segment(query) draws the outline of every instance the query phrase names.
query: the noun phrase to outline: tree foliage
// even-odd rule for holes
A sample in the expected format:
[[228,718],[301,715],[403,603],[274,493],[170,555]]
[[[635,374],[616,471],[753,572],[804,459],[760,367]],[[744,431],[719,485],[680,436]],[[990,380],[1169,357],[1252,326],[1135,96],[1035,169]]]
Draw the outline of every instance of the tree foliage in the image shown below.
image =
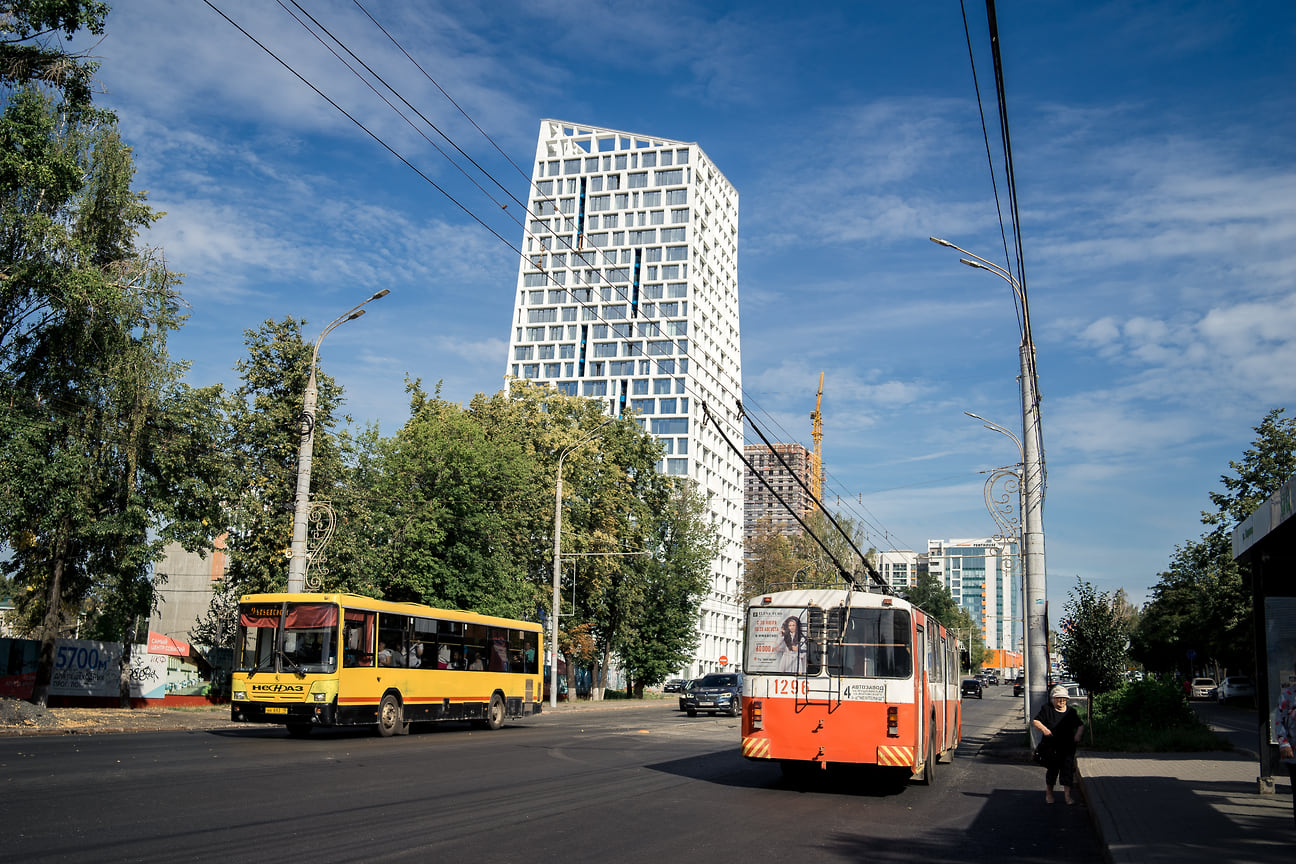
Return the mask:
[[[132,191],[133,161],[110,118],[76,113],[33,88],[13,91],[0,121],[0,380],[7,402],[0,451],[4,487],[0,509],[0,541],[11,553],[2,565],[14,593],[20,619],[43,640],[33,698],[45,702],[52,669],[54,641],[90,598],[90,630],[132,643],[136,622],[152,610],[151,566],[167,541],[178,540],[193,549],[209,546],[219,515],[220,464],[201,455],[216,452],[221,425],[203,398],[179,382],[186,366],[169,358],[166,339],[183,323],[177,275],[168,270],[160,251],[136,247],[136,234],[157,219],[144,194]],[[130,652],[123,653],[123,683]]]
[[917,605],[955,633],[962,643],[966,655],[962,662],[970,669],[981,669],[986,650],[979,626],[975,626],[970,612],[955,602],[949,589],[930,573],[924,572],[919,575],[915,583],[905,594],[906,599]]
[[13,88],[35,83],[58,91],[69,111],[77,117],[91,109],[91,84],[97,65],[67,51],[58,42],[60,35],[69,41],[77,31],[84,29],[95,35],[102,35],[109,6],[100,0],[19,0],[0,4],[0,85]]
[[[302,426],[301,417],[313,346],[302,339],[303,321],[287,318],[280,321],[267,320],[258,329],[244,331],[248,356],[235,366],[242,380],[229,407],[231,434],[228,453],[232,470],[227,494],[233,510],[227,545],[230,557],[225,589],[246,593],[283,590],[286,586]],[[337,442],[331,433],[337,425],[336,412],[341,403],[341,388],[323,371],[317,373],[317,400],[311,482],[312,500],[329,500],[333,489],[345,482]]]
[[1093,694],[1107,693],[1124,684],[1128,658],[1129,634],[1127,619],[1115,597],[1097,592],[1093,585],[1077,578],[1077,584],[1069,593],[1064,622],[1058,638],[1058,648],[1068,671],[1077,683]]
[[1284,409],[1272,409],[1253,430],[1257,436],[1239,461],[1230,461],[1231,474],[1221,475],[1223,490],[1209,493],[1214,510],[1202,512],[1202,522],[1210,529],[1199,538],[1176,547],[1168,570],[1161,574],[1150,601],[1141,612],[1132,640],[1134,657],[1152,671],[1176,671],[1187,678],[1198,668],[1209,665],[1248,670],[1254,666],[1254,641],[1251,591],[1248,574],[1232,558],[1231,532],[1234,526],[1253,512],[1296,471],[1296,418],[1283,417]]

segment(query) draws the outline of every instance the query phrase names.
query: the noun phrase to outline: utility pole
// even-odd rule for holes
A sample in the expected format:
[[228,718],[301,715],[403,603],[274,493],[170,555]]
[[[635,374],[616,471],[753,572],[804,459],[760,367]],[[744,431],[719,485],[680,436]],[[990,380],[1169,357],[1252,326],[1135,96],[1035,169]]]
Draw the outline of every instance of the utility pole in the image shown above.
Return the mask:
[[1009,271],[944,239],[931,237],[931,242],[960,251],[969,257],[959,259],[965,265],[993,273],[1006,281],[1013,290],[1022,314],[1019,351],[1022,430],[1023,475],[1020,490],[1023,533],[1023,582],[1025,630],[1026,723],[1035,744],[1040,736],[1030,721],[1046,700],[1047,676],[1049,672],[1046,605],[1046,575],[1043,518],[1045,476],[1035,364],[1035,348],[1032,338],[1028,304],[1022,287]]

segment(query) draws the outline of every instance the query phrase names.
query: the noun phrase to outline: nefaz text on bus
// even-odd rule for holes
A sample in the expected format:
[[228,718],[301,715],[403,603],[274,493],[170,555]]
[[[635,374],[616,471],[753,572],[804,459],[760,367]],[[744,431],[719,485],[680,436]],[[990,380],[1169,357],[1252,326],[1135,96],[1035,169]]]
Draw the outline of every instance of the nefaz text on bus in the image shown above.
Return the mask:
[[292,735],[307,735],[314,727],[372,726],[383,736],[408,733],[411,723],[469,719],[486,728],[497,729],[507,720],[540,713],[542,705],[541,628],[539,624],[406,603],[387,602],[349,594],[279,594],[244,595],[240,600],[230,716],[236,721],[284,725]]

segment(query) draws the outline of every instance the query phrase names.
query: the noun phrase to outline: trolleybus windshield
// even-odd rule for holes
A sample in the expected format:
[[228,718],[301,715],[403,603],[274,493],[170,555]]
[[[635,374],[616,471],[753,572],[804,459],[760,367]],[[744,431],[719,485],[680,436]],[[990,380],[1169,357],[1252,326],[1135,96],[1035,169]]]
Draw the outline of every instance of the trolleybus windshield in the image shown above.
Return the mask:
[[913,672],[911,649],[911,614],[905,609],[877,609],[851,608],[840,634],[829,633],[827,660],[829,670],[846,676],[880,678],[909,678]]

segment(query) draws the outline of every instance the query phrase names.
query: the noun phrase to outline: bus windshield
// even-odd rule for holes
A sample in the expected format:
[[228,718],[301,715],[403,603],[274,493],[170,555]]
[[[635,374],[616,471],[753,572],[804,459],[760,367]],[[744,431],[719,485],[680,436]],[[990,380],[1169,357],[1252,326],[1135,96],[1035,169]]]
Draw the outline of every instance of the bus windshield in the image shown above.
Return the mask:
[[281,671],[303,673],[335,672],[338,640],[338,608],[328,603],[292,603],[276,604],[254,603],[241,605],[237,646],[236,669],[245,672]]
[[851,608],[839,641],[835,634],[829,634],[827,664],[830,670],[848,676],[886,678],[907,678],[912,674],[910,613],[903,609],[873,609]]

